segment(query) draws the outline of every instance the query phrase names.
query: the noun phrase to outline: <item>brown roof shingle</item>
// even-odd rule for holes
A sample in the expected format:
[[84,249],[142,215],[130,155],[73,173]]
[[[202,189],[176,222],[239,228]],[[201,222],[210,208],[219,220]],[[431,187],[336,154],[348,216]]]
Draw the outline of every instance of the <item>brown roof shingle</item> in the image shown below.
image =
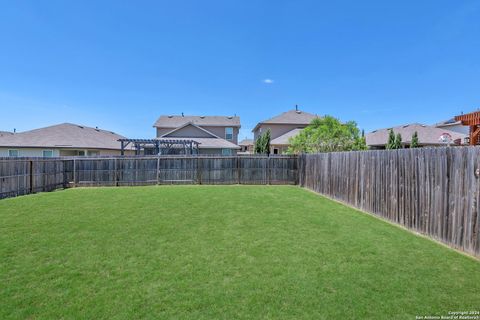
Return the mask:
[[272,140],[271,140],[270,144],[273,145],[289,145],[289,139],[298,135],[303,129],[301,128],[298,128],[291,130],[280,136]]
[[0,147],[35,147],[67,148],[102,149],[111,149],[115,150],[120,149],[120,144],[117,140],[124,137],[113,132],[84,126],[68,123],[65,123],[4,136],[0,136]]
[[366,134],[366,144],[369,146],[383,146],[387,144],[389,130],[392,129],[395,134],[400,133],[402,137],[402,142],[409,144],[414,133],[417,132],[420,145],[445,145],[439,139],[445,132],[451,135],[453,140],[461,139],[462,144],[467,135],[460,133],[444,129],[416,123],[406,125],[376,130],[370,133]]
[[189,122],[199,126],[225,126],[240,127],[240,117],[236,116],[199,116],[165,115],[161,115],[158,119],[152,126],[162,128],[175,128],[184,125]]
[[299,110],[293,109],[282,113],[269,119],[259,122],[252,131],[254,131],[262,124],[291,124],[306,125],[310,124],[312,120],[320,116]]

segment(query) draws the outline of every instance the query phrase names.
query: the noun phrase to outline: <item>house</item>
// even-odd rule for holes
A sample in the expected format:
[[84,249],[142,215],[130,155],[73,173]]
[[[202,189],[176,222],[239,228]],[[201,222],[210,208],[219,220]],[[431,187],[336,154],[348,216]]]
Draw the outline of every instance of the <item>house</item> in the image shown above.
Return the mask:
[[239,145],[241,149],[240,149],[239,153],[246,154],[250,154],[254,153],[254,143],[253,139],[242,139],[244,140],[240,141],[238,145]]
[[396,134],[400,133],[402,137],[402,145],[405,147],[409,147],[414,133],[417,132],[419,144],[420,147],[431,146],[459,145],[464,144],[467,137],[467,135],[462,133],[417,123],[400,126],[376,130],[367,134],[366,135],[366,144],[371,149],[385,149],[388,140],[390,129]]
[[437,128],[443,129],[460,133],[469,135],[469,128],[468,126],[464,126],[461,121],[457,121],[453,118],[433,125]]
[[4,131],[0,131],[0,137],[5,136],[13,135],[13,134],[12,132]]
[[257,124],[252,131],[254,134],[254,142],[262,134],[268,130],[270,130],[271,138],[270,145],[272,154],[279,154],[283,153],[288,149],[289,143],[289,139],[297,135],[300,131],[311,123],[313,119],[318,118],[317,115],[302,111],[297,109],[287,111],[267,120],[262,121]]
[[198,149],[200,154],[215,154],[230,155],[235,154],[240,148],[238,145],[238,135],[240,127],[240,118],[236,116],[189,116],[183,115],[161,115],[153,125],[156,129],[156,133],[157,139],[163,140],[176,139],[189,139],[198,143]]
[[117,140],[124,137],[113,132],[105,130],[69,123],[64,123],[23,132],[6,134],[0,136],[0,157],[5,157],[9,156],[18,157],[48,157],[71,156],[95,156],[120,155],[120,144]]

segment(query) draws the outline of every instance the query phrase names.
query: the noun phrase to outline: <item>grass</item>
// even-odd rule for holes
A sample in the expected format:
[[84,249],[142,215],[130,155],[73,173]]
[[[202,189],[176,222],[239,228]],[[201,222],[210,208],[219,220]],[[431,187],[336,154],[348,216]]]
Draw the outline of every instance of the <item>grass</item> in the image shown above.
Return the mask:
[[161,187],[101,188],[77,189],[21,197],[0,201],[0,319],[131,319],[136,318],[217,319],[339,319],[415,319],[416,315],[439,315],[452,311],[480,309],[480,262],[372,217],[296,187],[242,186],[166,186]]

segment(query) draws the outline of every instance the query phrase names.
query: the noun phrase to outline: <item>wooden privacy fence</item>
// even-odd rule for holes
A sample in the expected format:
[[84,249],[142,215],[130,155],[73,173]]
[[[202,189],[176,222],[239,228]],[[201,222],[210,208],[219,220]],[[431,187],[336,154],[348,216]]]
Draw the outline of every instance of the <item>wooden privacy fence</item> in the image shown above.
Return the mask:
[[450,148],[426,148],[383,151],[347,152],[307,155],[301,155],[299,159],[299,185],[346,203],[363,210],[388,219],[401,225],[432,237],[458,249],[480,256],[480,171],[480,147],[452,147]]
[[166,184],[297,184],[298,172],[298,162],[296,156],[276,156],[272,157],[260,156],[162,156],[158,157],[132,157],[126,158],[122,157],[108,158],[77,158],[73,160],[73,185],[114,185],[118,186],[131,185]]
[[0,158],[0,199],[20,195],[45,191],[50,191],[61,188],[66,188],[71,177],[68,173],[72,170],[72,161],[56,158]]
[[104,157],[86,158],[82,157],[74,158],[0,158],[0,199],[20,195],[43,191],[47,191],[74,186],[117,186],[163,184],[298,184],[298,160],[295,156],[161,156],[150,157]]

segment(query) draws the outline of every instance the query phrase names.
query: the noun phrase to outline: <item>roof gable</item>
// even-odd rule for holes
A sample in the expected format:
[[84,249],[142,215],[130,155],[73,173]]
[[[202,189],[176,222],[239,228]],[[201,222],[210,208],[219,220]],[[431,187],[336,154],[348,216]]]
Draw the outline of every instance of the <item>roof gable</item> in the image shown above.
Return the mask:
[[219,138],[219,137],[205,129],[198,126],[192,123],[187,123],[183,125],[169,132],[168,132],[161,136],[163,138],[167,137],[190,138]]

